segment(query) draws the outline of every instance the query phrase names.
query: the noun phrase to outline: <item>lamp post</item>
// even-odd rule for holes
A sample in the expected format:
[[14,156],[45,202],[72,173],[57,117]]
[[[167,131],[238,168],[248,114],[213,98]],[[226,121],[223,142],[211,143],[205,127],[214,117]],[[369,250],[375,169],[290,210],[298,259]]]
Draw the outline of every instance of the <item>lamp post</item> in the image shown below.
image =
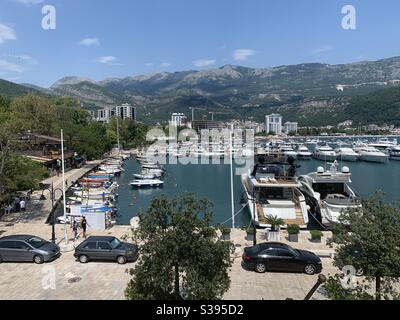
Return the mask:
[[326,276],[322,274],[321,273],[318,277],[317,283],[316,283],[304,299],[305,300],[310,300],[312,296],[315,292],[320,286],[322,284],[326,282],[327,280]]
[[[55,231],[55,206],[56,192],[58,191],[63,192],[63,190],[59,188],[54,188],[54,184],[52,182],[51,187],[51,188],[42,188],[43,192],[45,190],[49,191],[50,195],[51,203],[52,207],[51,212],[51,217],[52,233],[51,240],[54,244],[56,240]],[[46,200],[45,196],[42,193],[40,200]]]

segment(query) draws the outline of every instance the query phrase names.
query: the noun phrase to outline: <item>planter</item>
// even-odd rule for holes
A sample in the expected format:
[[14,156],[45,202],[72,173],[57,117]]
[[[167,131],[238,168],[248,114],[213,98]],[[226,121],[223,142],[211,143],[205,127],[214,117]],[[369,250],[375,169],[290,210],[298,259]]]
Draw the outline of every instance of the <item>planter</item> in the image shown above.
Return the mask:
[[299,235],[297,234],[289,234],[288,238],[289,240],[289,242],[298,242],[299,239]]
[[246,240],[249,241],[254,241],[255,235],[252,233],[246,233]]
[[270,241],[280,241],[280,232],[278,231],[268,231],[267,234],[267,240]]
[[310,231],[311,237],[311,241],[317,243],[321,243],[321,240],[323,235],[321,231],[317,230],[312,230]]
[[222,234],[222,240],[223,240],[227,241],[231,239],[231,234],[229,233],[224,233],[226,234]]

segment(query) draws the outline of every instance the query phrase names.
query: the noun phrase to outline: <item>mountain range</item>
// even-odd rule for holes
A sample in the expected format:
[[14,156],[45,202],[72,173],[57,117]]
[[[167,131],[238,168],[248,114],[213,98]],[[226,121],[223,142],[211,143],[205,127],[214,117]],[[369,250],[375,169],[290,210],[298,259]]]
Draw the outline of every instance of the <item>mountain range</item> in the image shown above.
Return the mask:
[[[189,107],[196,107],[196,118],[209,116],[209,112],[215,112],[215,119],[225,120],[231,118],[254,119],[262,122],[265,115],[272,112],[281,112],[288,121],[299,121],[300,125],[335,124],[346,119],[347,116],[357,117],[357,110],[351,110],[355,97],[371,94],[380,89],[400,88],[400,56],[376,61],[366,61],[348,64],[333,65],[318,63],[308,63],[267,68],[252,68],[230,65],[226,65],[219,68],[199,71],[193,70],[169,73],[165,72],[122,78],[111,78],[99,81],[81,77],[66,77],[56,82],[49,88],[45,89],[30,85],[23,85],[28,89],[54,95],[70,96],[80,99],[84,107],[94,109],[126,102],[137,106],[139,119],[146,122],[166,121],[174,111],[190,114]],[[386,121],[391,119],[378,120]]]

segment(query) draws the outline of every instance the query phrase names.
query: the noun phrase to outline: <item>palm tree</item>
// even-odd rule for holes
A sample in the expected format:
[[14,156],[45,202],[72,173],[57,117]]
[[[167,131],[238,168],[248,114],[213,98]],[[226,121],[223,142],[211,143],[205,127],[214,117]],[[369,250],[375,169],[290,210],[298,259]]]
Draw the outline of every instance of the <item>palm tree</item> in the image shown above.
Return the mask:
[[282,218],[278,218],[278,216],[271,215],[267,215],[266,218],[266,222],[271,225],[271,231],[277,231],[277,229],[281,226],[285,224],[284,220]]

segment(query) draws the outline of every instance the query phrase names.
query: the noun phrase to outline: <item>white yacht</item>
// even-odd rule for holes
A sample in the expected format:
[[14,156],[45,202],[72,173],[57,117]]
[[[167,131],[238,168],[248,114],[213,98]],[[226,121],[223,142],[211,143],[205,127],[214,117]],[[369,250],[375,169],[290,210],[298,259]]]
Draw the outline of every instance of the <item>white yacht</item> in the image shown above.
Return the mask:
[[255,165],[254,169],[241,177],[243,187],[245,191],[246,201],[248,205],[251,218],[257,226],[265,228],[271,227],[266,220],[267,216],[272,215],[284,219],[285,225],[296,224],[305,229],[308,222],[308,210],[304,196],[299,189],[301,186],[300,182],[294,177],[295,171],[290,174],[291,170],[286,170],[287,164],[259,164]]
[[138,180],[134,180],[129,184],[133,187],[158,187],[163,185],[164,183],[162,180],[158,179],[136,179]]
[[384,163],[388,160],[389,156],[389,155],[373,147],[367,146],[366,147],[362,147],[357,150],[357,151],[359,155],[359,159],[362,161],[373,162]]
[[343,167],[341,171],[338,171],[338,164],[336,160],[331,166],[330,170],[325,171],[323,167],[318,167],[317,172],[313,172],[299,177],[299,181],[301,182],[303,193],[307,193],[317,200],[320,206],[322,218],[324,218],[329,223],[333,223],[338,222],[339,216],[344,210],[362,208],[359,199],[349,185],[351,182],[351,175],[348,167]]
[[390,141],[386,136],[385,138],[381,138],[379,139],[375,142],[369,144],[369,146],[370,146],[382,151],[388,151],[393,148],[398,146],[397,140],[395,139],[392,141]]
[[313,157],[318,160],[327,161],[335,161],[337,156],[335,151],[328,145],[327,144],[325,145],[317,146],[313,154]]
[[335,151],[337,155],[337,160],[342,161],[356,162],[357,161],[359,156],[352,148],[346,147],[340,147],[336,149],[335,150]]
[[301,144],[298,148],[297,153],[297,158],[300,160],[310,160],[312,158],[312,154],[307,147],[308,146],[302,145]]
[[389,152],[390,160],[400,160],[400,146],[399,146],[392,148]]
[[285,155],[286,158],[290,157],[294,157],[292,158],[297,159],[298,154],[289,143],[285,143],[281,145],[280,144],[279,151],[280,152]]

